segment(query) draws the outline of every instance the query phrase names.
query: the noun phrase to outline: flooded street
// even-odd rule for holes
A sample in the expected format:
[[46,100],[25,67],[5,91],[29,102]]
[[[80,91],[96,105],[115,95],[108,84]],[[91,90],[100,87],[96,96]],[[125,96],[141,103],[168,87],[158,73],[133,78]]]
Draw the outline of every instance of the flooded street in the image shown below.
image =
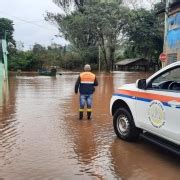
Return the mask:
[[109,103],[112,94],[117,87],[125,83],[131,83],[140,78],[146,78],[150,74],[143,73],[121,72],[112,74],[96,74],[99,84],[94,95],[92,120],[78,120],[79,100],[79,95],[74,95],[74,85],[78,75],[77,73],[66,73],[61,76],[53,77],[38,76],[32,75],[11,76],[9,80],[9,85],[6,89],[6,93],[2,95],[0,103],[0,179],[15,179],[20,180],[31,179],[35,180],[46,179],[106,179],[162,179],[171,179],[176,180],[180,179],[180,161],[173,155],[164,150],[142,140],[138,142],[132,143],[125,142],[117,138],[114,132],[112,122],[112,118],[109,111]]

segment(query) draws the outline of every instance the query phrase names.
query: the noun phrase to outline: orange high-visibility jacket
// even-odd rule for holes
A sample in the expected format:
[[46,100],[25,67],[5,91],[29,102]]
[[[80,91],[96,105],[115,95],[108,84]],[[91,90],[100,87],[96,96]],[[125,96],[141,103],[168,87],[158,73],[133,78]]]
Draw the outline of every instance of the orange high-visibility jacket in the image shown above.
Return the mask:
[[78,91],[78,88],[80,93],[80,94],[89,95],[89,94],[93,94],[94,90],[96,89],[93,87],[98,85],[98,84],[95,74],[94,74],[90,72],[84,72],[80,73],[80,74],[76,82],[75,87],[75,93],[79,92]]

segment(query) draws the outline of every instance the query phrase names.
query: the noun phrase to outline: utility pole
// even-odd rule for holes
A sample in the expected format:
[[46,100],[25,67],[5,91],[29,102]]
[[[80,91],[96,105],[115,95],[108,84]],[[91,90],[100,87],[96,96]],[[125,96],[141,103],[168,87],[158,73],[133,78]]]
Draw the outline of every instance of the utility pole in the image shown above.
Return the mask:
[[101,70],[101,57],[100,46],[99,44],[98,50],[99,56],[98,60],[99,58],[99,73]]
[[[167,53],[167,35],[168,21],[168,14],[169,0],[166,0],[165,13],[164,29],[164,44],[163,51],[166,55]],[[162,68],[165,67],[166,62],[162,62]]]

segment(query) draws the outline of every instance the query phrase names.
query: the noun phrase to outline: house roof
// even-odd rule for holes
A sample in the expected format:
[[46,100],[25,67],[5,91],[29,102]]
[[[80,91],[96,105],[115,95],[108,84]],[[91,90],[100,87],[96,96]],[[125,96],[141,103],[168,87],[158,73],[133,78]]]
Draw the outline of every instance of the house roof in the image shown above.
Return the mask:
[[120,61],[114,64],[117,65],[127,65],[133,63],[137,61],[142,60],[142,59],[148,61],[146,59],[142,58],[134,58],[130,59],[125,59]]

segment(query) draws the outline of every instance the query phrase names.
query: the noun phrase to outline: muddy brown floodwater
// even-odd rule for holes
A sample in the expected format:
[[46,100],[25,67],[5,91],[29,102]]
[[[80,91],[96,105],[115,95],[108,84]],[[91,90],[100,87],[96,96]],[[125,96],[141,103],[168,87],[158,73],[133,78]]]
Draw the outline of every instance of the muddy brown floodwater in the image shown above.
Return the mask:
[[75,73],[68,73],[54,77],[47,77],[30,75],[11,76],[9,80],[9,86],[7,86],[5,92],[0,98],[0,179],[24,180],[31,179],[35,180],[48,179],[68,179],[66,180],[82,179],[153,179],[151,180],[164,179],[171,180],[180,179],[180,163],[178,158],[162,149],[141,140],[135,143],[127,143],[117,138],[114,132],[112,124],[112,118],[109,112],[109,102],[114,89],[125,83],[131,83],[140,78],[150,76],[145,73],[120,72],[112,74],[97,74],[99,84],[94,95],[93,114],[93,119],[90,121],[86,120],[78,121],[78,95],[74,95],[74,84],[78,75]]

